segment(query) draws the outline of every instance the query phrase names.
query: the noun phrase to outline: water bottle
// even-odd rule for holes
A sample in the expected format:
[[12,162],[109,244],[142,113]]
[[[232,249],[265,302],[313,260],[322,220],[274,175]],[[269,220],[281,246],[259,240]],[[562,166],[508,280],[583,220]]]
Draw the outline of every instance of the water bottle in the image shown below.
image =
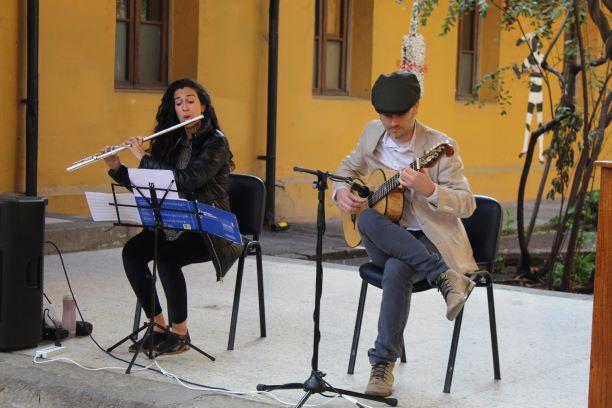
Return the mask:
[[68,331],[70,338],[74,336],[76,332],[76,305],[74,299],[71,295],[66,295],[63,299],[62,322],[62,327]]

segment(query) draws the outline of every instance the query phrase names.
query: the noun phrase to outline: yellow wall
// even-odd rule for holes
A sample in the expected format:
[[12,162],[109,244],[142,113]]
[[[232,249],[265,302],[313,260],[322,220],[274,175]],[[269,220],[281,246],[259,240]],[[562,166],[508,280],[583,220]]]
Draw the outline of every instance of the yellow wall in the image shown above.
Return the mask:
[[[114,91],[115,1],[77,2],[66,0],[58,0],[53,2],[40,2],[40,86],[39,194],[49,196],[48,211],[87,212],[82,192],[92,190],[108,190],[110,179],[106,176],[104,163],[98,163],[68,174],[65,170],[72,162],[94,153],[108,145],[118,144],[131,136],[149,134],[154,125],[154,115],[162,92],[138,92]],[[120,157],[131,165],[136,164],[127,153]]]
[[[294,165],[312,168],[335,170],[340,160],[353,149],[364,123],[377,117],[368,100],[353,98],[313,97],[310,89],[312,70],[312,42],[314,26],[314,2],[309,0],[282,1],[280,36],[280,61],[279,88],[278,157],[277,176],[283,189],[277,189],[277,218],[296,220],[312,220],[315,214],[316,198],[310,183],[313,178],[291,171]],[[524,120],[528,95],[527,76],[512,85],[513,104],[505,116],[500,116],[498,107],[490,103],[481,108],[455,100],[455,85],[457,34],[456,30],[440,38],[441,24],[446,12],[446,3],[441,2],[426,27],[421,28],[427,45],[426,58],[427,72],[425,80],[426,94],[421,104],[419,119],[426,124],[447,133],[458,141],[468,177],[475,193],[491,195],[502,201],[515,200],[523,161],[517,157],[523,142]],[[394,71],[400,54],[402,35],[407,34],[410,18],[411,4],[397,5],[394,1],[374,0],[371,83],[381,73]],[[500,33],[499,63],[503,65],[525,59],[525,49],[514,46],[518,33]],[[529,181],[528,196],[533,198],[542,173],[542,165],[535,163]],[[328,217],[339,216],[338,210],[328,202]],[[545,104],[544,120],[550,117],[550,108]]]
[[[114,86],[115,4],[113,0],[89,2],[58,0],[40,3],[40,92],[39,193],[50,198],[49,211],[88,213],[82,193],[89,190],[106,191],[110,180],[101,162],[67,174],[66,166],[109,145],[119,143],[131,136],[149,134],[154,125],[154,116],[162,94],[158,91],[115,91]],[[292,221],[314,220],[317,197],[311,185],[312,177],[293,172],[293,166],[335,171],[340,160],[353,149],[364,124],[376,116],[367,96],[368,88],[380,73],[396,70],[403,36],[408,30],[411,2],[400,5],[390,0],[354,0],[355,15],[359,15],[359,25],[371,18],[371,28],[351,33],[351,41],[361,49],[352,51],[353,67],[351,97],[312,96],[314,0],[280,0],[278,95],[276,218]],[[227,2],[212,0],[173,0],[172,5],[170,79],[187,75],[196,77],[210,92],[223,130],[229,138],[238,171],[265,177],[265,162],[256,159],[266,153],[268,0],[246,0]],[[522,146],[527,94],[527,76],[510,84],[513,101],[506,116],[500,116],[498,107],[488,102],[484,107],[469,106],[455,100],[455,85],[457,34],[455,29],[444,37],[438,36],[448,1],[443,1],[434,12],[427,26],[421,27],[426,43],[426,94],[421,104],[420,121],[447,133],[459,142],[468,177],[475,193],[492,195],[502,201],[515,201],[522,161],[517,156]],[[23,1],[0,1],[0,59],[13,62],[0,65],[3,94],[0,104],[8,119],[0,123],[1,191],[19,191],[22,187],[22,110],[17,103],[25,88],[24,67],[25,39]],[[481,69],[522,61],[526,55],[526,47],[515,47],[518,32],[498,33],[494,20],[485,20],[487,51],[481,62]],[[529,182],[528,197],[534,197],[542,166],[536,163]],[[340,215],[328,200],[328,218]],[[543,120],[551,117],[547,95]],[[129,165],[135,165],[128,152],[120,156]]]
[[183,0],[173,2],[170,35],[170,78],[196,78],[198,64],[199,18],[198,13],[199,5],[198,0]]
[[9,2],[0,2],[0,91],[0,112],[2,112],[2,120],[0,120],[0,192],[13,192],[18,190],[19,161],[15,159],[20,155],[19,123],[20,113],[24,109],[20,107],[20,101],[25,95],[19,87],[19,78],[22,73],[19,68],[20,51],[19,42],[19,34],[21,18],[19,3],[13,1]]
[[265,170],[265,163],[256,159],[256,155],[266,155],[267,46],[268,17],[268,0],[243,0],[239,2],[221,2],[214,0],[201,0],[199,9],[200,29],[198,48],[198,78],[210,93],[223,131],[228,137],[236,165],[236,172],[255,174],[264,178]]

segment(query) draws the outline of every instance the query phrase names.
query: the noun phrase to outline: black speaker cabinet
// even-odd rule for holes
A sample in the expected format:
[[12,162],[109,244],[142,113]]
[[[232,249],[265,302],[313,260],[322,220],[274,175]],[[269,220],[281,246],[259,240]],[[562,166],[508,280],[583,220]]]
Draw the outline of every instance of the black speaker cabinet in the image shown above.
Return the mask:
[[16,195],[0,195],[0,350],[13,350],[36,347],[41,340],[42,318],[43,264],[44,264],[43,249],[46,198],[20,196]]

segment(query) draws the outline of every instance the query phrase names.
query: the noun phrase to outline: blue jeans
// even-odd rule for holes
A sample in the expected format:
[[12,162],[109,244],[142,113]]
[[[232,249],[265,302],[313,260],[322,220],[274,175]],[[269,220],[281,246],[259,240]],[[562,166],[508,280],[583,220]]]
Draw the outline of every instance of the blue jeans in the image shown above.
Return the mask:
[[409,231],[394,223],[374,209],[366,209],[359,217],[359,229],[364,245],[371,260],[375,265],[383,270],[382,288],[383,292],[378,324],[378,335],[375,343],[375,347],[368,350],[369,359],[371,364],[383,361],[394,361],[400,356],[403,342],[403,332],[407,322],[413,285],[426,278],[432,287],[440,274],[445,272],[449,269],[437,249],[421,231]]

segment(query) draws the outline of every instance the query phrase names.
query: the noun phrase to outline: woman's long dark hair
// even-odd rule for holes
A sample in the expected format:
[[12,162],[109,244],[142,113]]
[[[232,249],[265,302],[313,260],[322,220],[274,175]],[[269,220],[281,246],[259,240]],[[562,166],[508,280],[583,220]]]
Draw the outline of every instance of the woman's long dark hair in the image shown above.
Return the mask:
[[[179,123],[175,109],[174,94],[176,90],[188,87],[196,91],[200,102],[205,107],[204,118],[201,123],[198,133],[205,137],[220,129],[217,117],[209,95],[203,86],[194,80],[189,78],[185,78],[174,81],[170,84],[164,94],[157,112],[156,119],[155,133]],[[179,149],[176,148],[185,131],[182,127],[174,131],[156,138],[152,140],[150,151],[152,156],[169,164],[174,165],[177,160]],[[230,151],[230,163],[232,157]]]

